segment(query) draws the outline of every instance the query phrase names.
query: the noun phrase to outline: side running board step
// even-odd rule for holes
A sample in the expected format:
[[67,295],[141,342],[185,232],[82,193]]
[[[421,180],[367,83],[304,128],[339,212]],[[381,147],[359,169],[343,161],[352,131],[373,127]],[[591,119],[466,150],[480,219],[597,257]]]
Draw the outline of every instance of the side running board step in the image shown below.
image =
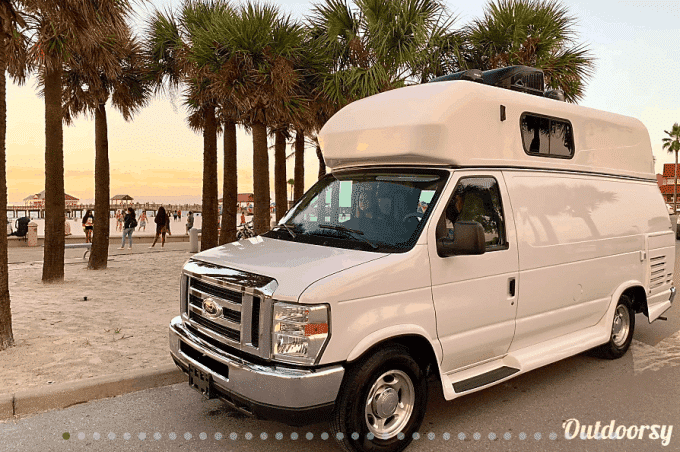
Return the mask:
[[457,382],[453,384],[454,392],[459,393],[465,392],[479,387],[484,386],[505,378],[519,372],[519,369],[504,366],[485,373]]

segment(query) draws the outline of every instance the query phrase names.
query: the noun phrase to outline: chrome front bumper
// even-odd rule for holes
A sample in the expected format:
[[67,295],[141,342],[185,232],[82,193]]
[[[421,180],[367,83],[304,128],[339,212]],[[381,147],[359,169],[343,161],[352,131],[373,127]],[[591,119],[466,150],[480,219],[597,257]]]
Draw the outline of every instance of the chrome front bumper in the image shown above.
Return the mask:
[[[204,341],[186,329],[179,316],[173,319],[169,326],[169,339],[171,353],[177,364],[186,372],[190,365],[211,375],[216,391],[225,395],[231,395],[246,402],[248,406],[261,406],[274,409],[299,410],[332,405],[339,391],[344,374],[344,368],[340,365],[311,370],[273,365],[267,366],[252,363],[219,349]],[[181,350],[186,347],[193,349],[189,354],[218,363],[221,370],[213,369],[196,359],[190,357]]]

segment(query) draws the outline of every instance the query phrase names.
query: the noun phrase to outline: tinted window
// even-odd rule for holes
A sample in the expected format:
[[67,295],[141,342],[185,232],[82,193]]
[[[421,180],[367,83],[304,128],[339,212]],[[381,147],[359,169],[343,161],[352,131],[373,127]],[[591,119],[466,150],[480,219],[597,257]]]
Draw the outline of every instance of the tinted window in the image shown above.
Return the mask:
[[573,133],[571,124],[568,121],[531,114],[524,113],[521,118],[520,125],[524,149],[527,154],[545,156],[567,158],[573,157],[574,151]]
[[446,230],[444,234],[454,240],[456,223],[462,221],[475,221],[483,226],[487,252],[499,249],[505,249],[507,244],[505,237],[504,220],[500,194],[497,181],[491,177],[472,177],[461,179],[454,190],[453,196],[447,206],[445,213],[445,224]]

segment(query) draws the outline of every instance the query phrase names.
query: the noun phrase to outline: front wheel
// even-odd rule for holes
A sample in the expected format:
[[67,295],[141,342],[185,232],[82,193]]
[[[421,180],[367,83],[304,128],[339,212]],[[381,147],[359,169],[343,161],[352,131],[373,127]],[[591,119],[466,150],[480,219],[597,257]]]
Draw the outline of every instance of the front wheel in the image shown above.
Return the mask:
[[622,357],[627,351],[632,341],[635,323],[635,313],[632,308],[632,303],[630,298],[626,295],[622,295],[619,300],[615,310],[612,326],[611,335],[609,341],[598,348],[597,350],[602,357],[609,359],[616,359]]
[[425,374],[414,359],[410,357],[406,348],[397,345],[384,348],[355,364],[349,371],[336,405],[332,425],[333,431],[347,451],[360,452],[366,451],[383,452],[397,452],[407,447],[422,422],[427,402],[427,380]]

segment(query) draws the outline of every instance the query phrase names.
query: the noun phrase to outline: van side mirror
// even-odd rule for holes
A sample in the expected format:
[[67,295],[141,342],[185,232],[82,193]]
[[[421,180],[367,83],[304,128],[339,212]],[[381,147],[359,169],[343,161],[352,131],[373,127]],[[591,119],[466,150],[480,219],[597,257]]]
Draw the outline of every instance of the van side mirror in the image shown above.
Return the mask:
[[484,254],[485,250],[485,246],[484,229],[480,223],[474,221],[456,222],[454,228],[454,238],[441,237],[437,238],[437,249],[439,257],[445,257],[455,255],[475,255]]

